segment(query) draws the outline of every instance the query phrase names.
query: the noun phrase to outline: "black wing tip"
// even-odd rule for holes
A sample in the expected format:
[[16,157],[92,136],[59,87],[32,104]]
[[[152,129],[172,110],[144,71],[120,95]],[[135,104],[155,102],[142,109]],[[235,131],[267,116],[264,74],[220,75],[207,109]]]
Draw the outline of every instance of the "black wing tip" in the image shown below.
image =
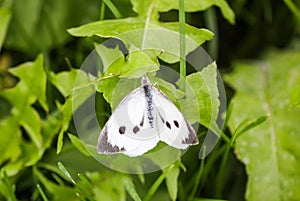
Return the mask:
[[116,145],[113,146],[108,140],[107,132],[107,128],[105,127],[103,131],[102,133],[101,131],[99,138],[97,146],[97,152],[100,154],[113,154],[122,152],[126,151],[124,147],[121,148]]
[[186,124],[188,128],[189,133],[187,137],[183,140],[182,141],[183,144],[196,145],[200,142],[199,141],[195,131],[191,125],[186,121]]

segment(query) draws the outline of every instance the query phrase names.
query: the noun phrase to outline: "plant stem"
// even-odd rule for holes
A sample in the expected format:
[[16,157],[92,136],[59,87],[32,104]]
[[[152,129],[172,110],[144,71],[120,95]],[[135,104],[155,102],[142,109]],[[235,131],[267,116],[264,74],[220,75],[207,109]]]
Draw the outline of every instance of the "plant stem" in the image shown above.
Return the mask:
[[184,92],[185,90],[186,71],[186,62],[185,51],[186,53],[185,46],[185,15],[184,4],[184,0],[179,0],[179,24],[180,42],[180,79],[179,86]]
[[154,183],[149,190],[147,194],[144,199],[144,201],[148,201],[152,199],[150,198],[152,198],[154,194],[157,190],[160,185],[166,177],[170,169],[169,167],[167,170],[166,168],[166,172],[165,170]]
[[104,20],[105,12],[105,2],[102,0],[101,3],[100,14],[99,19],[100,21]]

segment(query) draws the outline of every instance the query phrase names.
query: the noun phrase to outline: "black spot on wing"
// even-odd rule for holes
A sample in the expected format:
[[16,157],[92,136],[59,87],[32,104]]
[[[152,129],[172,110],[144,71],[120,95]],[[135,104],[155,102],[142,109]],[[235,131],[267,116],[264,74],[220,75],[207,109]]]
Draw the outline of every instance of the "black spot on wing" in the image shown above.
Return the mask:
[[135,126],[133,129],[134,134],[135,134],[140,130],[138,126]]
[[107,127],[103,128],[105,129],[100,135],[100,137],[97,145],[97,149],[98,153],[102,153],[109,154],[117,153],[119,152],[126,151],[124,147],[120,148],[117,146],[111,146],[113,145],[109,143],[107,133]]
[[126,129],[126,127],[125,126],[121,126],[120,128],[119,126],[119,132],[120,134],[124,134]]
[[166,122],[166,126],[170,129],[171,129],[171,125],[167,120]]
[[173,121],[175,126],[178,128],[179,128],[179,124],[178,121],[175,120]]

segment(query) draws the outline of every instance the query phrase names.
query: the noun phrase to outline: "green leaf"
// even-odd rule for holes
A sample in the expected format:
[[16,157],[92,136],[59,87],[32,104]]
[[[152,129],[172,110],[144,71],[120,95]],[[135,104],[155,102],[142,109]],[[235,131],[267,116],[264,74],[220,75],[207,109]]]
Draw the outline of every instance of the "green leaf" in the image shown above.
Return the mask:
[[[201,45],[206,41],[213,39],[214,35],[214,33],[213,33],[207,29],[201,28],[197,28],[193,26],[186,24],[185,23],[185,28],[186,36],[190,39],[194,41],[199,45]],[[179,32],[179,23],[177,22],[171,22],[167,23],[160,23],[161,27],[165,28],[168,30]]]
[[[79,37],[90,37],[94,35],[105,38],[116,37],[123,41],[129,49],[134,50],[140,49],[144,50],[147,49],[159,51],[165,50],[165,53],[159,56],[169,63],[173,63],[179,60],[179,43],[174,43],[174,41],[179,41],[179,22],[167,23],[152,23],[148,24],[147,30],[141,30],[145,28],[145,21],[138,18],[124,18],[126,19],[108,20],[95,22],[78,27],[69,29],[68,31],[71,35]],[[196,47],[213,38],[214,34],[206,29],[201,29],[185,24],[186,34],[186,53],[188,53],[195,49]],[[160,34],[160,38],[156,36]]]
[[169,194],[171,198],[171,200],[176,200],[177,196],[178,188],[178,178],[180,171],[179,166],[173,165],[172,165],[166,176],[166,183]]
[[229,121],[229,127],[232,132],[240,124],[242,119],[251,119],[265,114],[269,114],[269,118],[262,124],[252,129],[247,129],[236,141],[235,148],[235,152],[240,160],[246,165],[246,169],[248,176],[248,180],[246,196],[247,200],[283,200],[300,200],[300,193],[298,189],[300,185],[300,150],[299,145],[300,138],[299,134],[300,132],[299,123],[300,111],[295,108],[291,109],[289,101],[295,85],[295,81],[299,79],[297,76],[300,72],[299,64],[300,62],[300,55],[299,51],[291,52],[281,52],[270,52],[265,62],[257,63],[236,63],[233,72],[225,77],[227,82],[237,91],[232,100],[234,106],[231,117]]
[[[0,133],[3,135],[10,136],[10,138],[5,137],[0,142],[0,148],[3,153],[0,158],[0,163],[10,158],[11,162],[6,164],[5,167],[9,175],[14,175],[23,167],[35,164],[41,157],[46,148],[48,148],[53,138],[57,131],[57,122],[53,121],[49,118],[49,124],[53,126],[51,130],[47,130],[47,125],[40,117],[38,113],[32,105],[37,102],[38,102],[47,113],[48,109],[46,98],[46,74],[43,67],[43,58],[41,54],[34,62],[27,62],[15,68],[10,69],[10,72],[14,75],[19,78],[19,82],[12,88],[6,89],[0,92],[0,95],[8,100],[12,107],[10,116],[0,121],[0,124],[3,132]],[[21,131],[21,127],[23,127],[31,140],[31,141],[25,140]],[[49,117],[55,117],[53,116],[49,115]]]
[[0,20],[1,18],[0,25],[0,53],[1,51],[2,45],[4,41],[5,37],[7,33],[7,31],[11,18],[12,14],[11,16],[11,10],[8,8],[3,7],[1,8],[0,9]]
[[18,105],[17,103],[20,103],[20,108],[21,106],[22,108],[25,103],[31,104],[37,99],[43,108],[48,112],[48,108],[46,100],[46,74],[44,70],[43,64],[44,60],[42,55],[39,55],[34,62],[28,62],[21,65],[15,68],[10,68],[9,72],[21,79],[20,80],[20,81],[15,89],[20,91],[17,92],[21,93],[26,94],[25,98],[26,97],[22,102],[15,100],[12,99],[21,95],[19,94],[15,94],[16,93],[13,89],[12,91],[7,90],[8,93],[12,93],[13,98],[11,96],[9,100],[13,103],[16,103],[15,106]]
[[131,179],[127,178],[124,178],[124,185],[126,190],[134,201],[141,201],[141,199],[136,191],[135,187]]
[[57,107],[59,108],[62,115],[61,127],[59,133],[57,144],[57,153],[60,153],[61,150],[63,145],[63,140],[64,132],[66,132],[69,127],[69,124],[71,120],[73,112],[72,109],[72,104],[71,97],[68,97],[65,102],[63,106]]
[[35,55],[42,51],[45,51],[56,46],[56,47],[65,43],[71,39],[65,30],[70,27],[98,19],[99,8],[96,2],[91,1],[71,0],[59,1],[61,0],[56,0],[44,2],[43,0],[28,0],[26,1],[14,1],[11,8],[13,15],[5,43],[5,47],[25,52],[26,54]]
[[[224,18],[232,24],[233,24],[235,20],[235,16],[233,11],[225,0],[185,0],[185,4],[184,7],[186,12],[195,12],[207,10],[210,7],[215,6],[219,7]],[[174,9],[178,10],[179,6],[178,1],[168,0],[163,0],[157,1],[151,0],[143,1],[135,0],[131,0],[132,5],[133,3],[133,8],[135,12],[137,12],[140,16],[149,17],[147,15],[150,9],[152,9],[154,13],[152,15],[156,16],[158,12],[166,12],[170,10]]]
[[[10,117],[0,121],[1,133],[0,147],[0,151],[2,154],[0,156],[0,164],[9,159],[12,161],[10,162],[15,162],[21,154],[22,152],[20,145],[22,141],[20,137],[20,132],[18,123],[14,117]],[[10,138],[4,136],[4,135],[11,136]]]
[[155,58],[152,58],[148,56],[145,52],[141,51],[134,51],[125,58],[124,59],[124,55],[122,55],[109,66],[108,67],[105,71],[104,77],[109,75],[112,74],[127,77],[134,78],[138,78],[144,75],[149,72],[155,71],[159,69],[159,65]]
[[87,156],[90,156],[90,154],[86,149],[80,140],[75,136],[71,134],[68,134],[69,137],[73,145],[82,153]]
[[80,26],[81,27],[71,28],[67,30],[71,35],[79,37],[90,37],[94,35],[96,35],[104,38],[117,36],[123,33],[132,31],[142,29],[145,27],[145,21],[137,18],[125,18],[123,19],[118,19],[106,20],[94,22]]
[[47,72],[48,77],[50,81],[62,94],[66,98],[65,102],[62,106],[57,102],[57,106],[62,116],[61,127],[58,138],[57,143],[57,153],[60,153],[63,145],[63,141],[64,133],[68,130],[71,119],[73,114],[76,110],[94,91],[94,84],[95,86],[94,79],[93,75],[87,74],[83,71],[71,68],[70,71],[66,71],[55,74],[52,72]]
[[52,181],[43,175],[41,171],[36,167],[33,168],[33,173],[34,175],[37,179],[44,187],[44,189],[52,195],[51,201],[52,200],[58,200],[56,201],[63,200],[78,200],[78,196],[76,194],[77,190],[73,188],[69,187],[65,185],[60,185],[55,182]]
[[202,71],[198,73],[194,73],[187,76],[187,84],[186,99],[182,100],[181,102],[183,106],[182,110],[186,117],[188,121],[192,123],[199,122],[208,128],[215,123],[218,117],[219,108],[220,104],[218,97],[219,97],[219,93],[217,83],[217,67],[215,63],[213,63],[202,69]]
[[245,132],[258,126],[267,120],[268,116],[269,115],[263,115],[260,117],[256,118],[256,119],[251,121],[248,119],[245,120],[240,123],[236,129],[236,130],[231,140],[231,144],[232,146],[236,139],[238,137]]
[[[126,60],[123,55],[115,61],[108,67],[103,76],[104,79],[99,80],[97,87],[97,91],[102,93],[107,102],[111,103],[112,110],[119,104],[119,103],[129,92],[135,88],[140,85],[140,81],[140,77],[144,75],[149,72],[158,70],[159,66],[156,61],[155,61],[142,51],[136,51],[130,54]],[[127,77],[128,78],[139,78],[139,79],[121,79],[116,77],[104,78],[110,74]]]
[[61,162],[58,162],[58,166],[59,168],[70,181],[74,184],[76,184],[75,180],[73,179],[71,175],[64,166]]
[[70,96],[74,87],[75,81],[78,75],[79,71],[79,70],[71,68],[71,70],[69,71],[64,71],[57,74],[55,74],[52,72],[47,73],[49,74],[48,76],[52,84],[61,92],[64,97]]
[[[130,183],[132,182],[130,176],[128,175],[118,173],[114,172],[105,172],[101,174],[98,173],[100,172],[94,172],[92,173],[87,173],[86,175],[94,186],[97,186],[95,187],[94,187],[93,191],[95,195],[95,200],[105,200],[109,201],[120,200],[126,200],[126,190],[134,200],[139,200],[137,194],[134,193],[134,188]],[[131,191],[133,192],[128,192]]]

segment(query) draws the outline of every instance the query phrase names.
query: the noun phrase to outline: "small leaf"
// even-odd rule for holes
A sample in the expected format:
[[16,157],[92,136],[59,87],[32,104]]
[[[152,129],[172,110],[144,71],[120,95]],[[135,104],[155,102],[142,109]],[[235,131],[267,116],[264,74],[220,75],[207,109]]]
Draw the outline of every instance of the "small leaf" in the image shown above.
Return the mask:
[[69,71],[64,71],[57,74],[55,74],[52,72],[49,73],[49,76],[48,76],[51,82],[62,94],[65,97],[69,96],[71,94],[75,84],[75,81],[78,75],[79,71],[79,70],[71,68],[71,70]]
[[127,178],[123,180],[125,188],[128,193],[134,201],[141,201],[141,200],[137,192],[136,191],[135,187],[131,179]]
[[68,97],[65,102],[64,105],[59,107],[60,111],[61,109],[62,117],[61,126],[58,138],[57,145],[57,154],[60,153],[61,150],[63,145],[63,138],[64,134],[67,130],[69,128],[69,124],[71,120],[73,112],[72,108],[72,104],[71,97]]
[[59,168],[64,174],[67,178],[69,178],[70,181],[74,184],[76,184],[75,180],[74,180],[70,174],[61,162],[58,162],[58,166]]
[[56,183],[52,181],[43,175],[36,166],[34,166],[33,171],[34,176],[37,178],[37,179],[43,186],[47,191],[48,192],[52,194],[51,200],[76,200],[78,199],[76,195],[77,189],[72,188],[65,185],[59,185]]
[[178,178],[180,171],[178,166],[174,165],[173,164],[167,174],[166,179],[166,183],[169,194],[171,198],[171,200],[176,200],[177,196],[178,188]]
[[217,121],[220,103],[218,98],[219,94],[217,83],[217,68],[215,62],[206,67],[200,72],[191,74],[187,76],[187,86],[186,99],[182,100],[183,108],[183,112],[189,122],[193,123],[198,121],[202,124],[208,128],[210,128],[213,122]]
[[82,153],[87,156],[90,156],[90,154],[79,139],[75,136],[71,134],[68,134],[69,137],[73,145]]
[[236,130],[232,139],[231,145],[235,142],[236,138],[237,138],[242,134],[247,131],[254,128],[255,127],[261,124],[266,121],[269,116],[270,115],[263,115],[259,117],[254,120],[253,120],[249,122],[249,120],[248,119],[244,120],[241,124],[239,124],[238,128]]

